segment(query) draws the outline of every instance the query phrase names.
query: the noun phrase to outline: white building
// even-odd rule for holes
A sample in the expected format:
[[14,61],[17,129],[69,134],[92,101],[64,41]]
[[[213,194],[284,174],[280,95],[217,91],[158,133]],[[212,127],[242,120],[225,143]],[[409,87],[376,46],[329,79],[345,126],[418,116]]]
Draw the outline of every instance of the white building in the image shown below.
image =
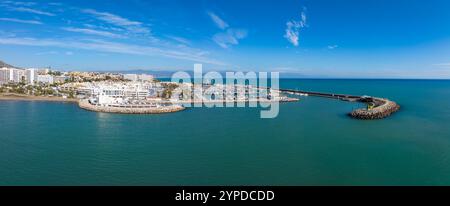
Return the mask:
[[53,79],[54,82],[57,83],[63,83],[68,79],[70,78],[66,76],[54,76]]
[[152,82],[154,78],[152,75],[144,74],[142,74],[138,76],[138,79],[141,81],[147,81]]
[[123,75],[125,80],[138,81],[138,75],[136,74],[125,74]]
[[39,69],[38,72],[39,75],[45,75],[49,73],[50,71],[50,69],[46,68],[42,68],[44,69]]
[[0,80],[2,83],[13,82],[18,83],[26,80],[26,74],[25,70],[18,69],[14,68],[10,68],[2,67],[1,70]]
[[10,77],[9,80],[11,82],[18,83],[22,82],[26,82],[27,77],[26,76],[26,70],[19,69],[13,68],[9,68],[9,73]]
[[26,70],[26,78],[27,76],[26,80],[28,84],[34,85],[34,84],[37,80],[37,78],[38,74],[37,69],[31,68]]
[[5,67],[1,68],[0,69],[0,84],[4,84],[10,81],[10,72],[9,68]]
[[123,75],[124,79],[134,81],[149,81],[149,82],[153,81],[154,78],[153,75],[143,74],[125,74]]
[[94,82],[90,83],[82,83],[85,85],[76,89],[78,94],[83,94],[89,96],[99,104],[103,105],[112,104],[126,104],[132,102],[144,100],[150,96],[150,90],[153,86],[154,83],[142,82],[129,82],[123,83],[101,82],[97,83]]
[[54,83],[54,79],[52,75],[48,75],[48,74],[46,75],[37,75],[37,82],[47,84],[52,84]]

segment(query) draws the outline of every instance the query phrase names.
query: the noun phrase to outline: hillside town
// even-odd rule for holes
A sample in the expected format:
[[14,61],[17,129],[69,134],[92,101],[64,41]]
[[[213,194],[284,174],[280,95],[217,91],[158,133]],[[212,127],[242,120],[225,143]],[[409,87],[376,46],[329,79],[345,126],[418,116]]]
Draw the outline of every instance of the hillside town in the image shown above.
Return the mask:
[[145,74],[124,74],[104,72],[80,72],[76,71],[70,72],[64,72],[52,70],[48,68],[39,69],[37,68],[30,68],[24,69],[13,67],[0,67],[0,93],[12,93],[37,96],[51,96],[69,98],[76,98],[78,93],[77,88],[71,87],[71,90],[67,90],[68,84],[75,85],[81,83],[104,82],[115,82],[138,81],[146,81],[150,82],[153,81],[153,76]]

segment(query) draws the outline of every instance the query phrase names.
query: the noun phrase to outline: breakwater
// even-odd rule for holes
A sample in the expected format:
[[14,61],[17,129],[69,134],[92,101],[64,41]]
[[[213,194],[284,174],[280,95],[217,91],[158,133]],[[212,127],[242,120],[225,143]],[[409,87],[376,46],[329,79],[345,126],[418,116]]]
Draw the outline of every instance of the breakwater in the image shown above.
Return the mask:
[[389,116],[399,110],[400,106],[395,102],[388,99],[381,98],[377,97],[361,96],[342,94],[338,94],[315,92],[304,91],[298,90],[284,89],[280,89],[280,91],[290,94],[294,95],[311,96],[322,97],[336,99],[344,101],[357,102],[361,102],[366,104],[368,108],[362,108],[351,111],[351,112],[347,114],[351,117],[358,119],[368,119],[366,120],[375,119],[381,119]]
[[371,109],[357,109],[348,114],[353,118],[362,119],[379,119],[384,118],[399,110],[400,106],[394,102],[387,99],[374,98],[374,101],[377,102],[377,106]]
[[86,100],[80,100],[78,104],[80,108],[81,108],[92,111],[101,112],[112,113],[133,114],[154,114],[169,113],[174,112],[181,111],[185,109],[186,108],[180,105],[171,105],[155,107],[122,107],[106,106],[102,106],[94,105],[90,103]]

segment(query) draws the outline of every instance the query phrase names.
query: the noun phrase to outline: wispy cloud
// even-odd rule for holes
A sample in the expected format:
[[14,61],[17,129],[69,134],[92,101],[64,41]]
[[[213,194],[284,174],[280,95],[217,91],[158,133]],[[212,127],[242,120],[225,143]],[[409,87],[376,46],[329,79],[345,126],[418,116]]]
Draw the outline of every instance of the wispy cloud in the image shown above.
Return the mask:
[[338,45],[329,45],[327,48],[331,50],[338,48]]
[[93,15],[94,16],[98,19],[105,22],[125,29],[133,33],[148,34],[150,33],[150,29],[144,26],[142,22],[134,21],[128,19],[117,15],[106,12],[100,12],[93,9],[83,9],[82,12]]
[[187,51],[170,49],[165,49],[149,46],[145,46],[121,43],[111,42],[99,40],[71,41],[67,40],[49,39],[21,38],[0,38],[0,44],[9,45],[35,46],[42,47],[56,47],[70,49],[77,49],[90,50],[94,51],[115,53],[136,55],[149,56],[159,56],[183,60],[219,65],[227,65],[220,61],[203,56],[203,52],[197,52],[190,50]]
[[96,25],[86,23],[82,25],[88,28],[98,30],[98,29],[105,30],[113,31],[118,32],[124,32],[124,29],[122,28],[112,26],[108,26]]
[[182,44],[187,45],[191,44],[191,42],[187,39],[181,37],[175,36],[169,36],[171,35],[167,36],[168,38]]
[[247,30],[243,29],[238,29],[230,28],[229,24],[213,12],[207,12],[211,19],[217,26],[219,28],[226,31],[216,33],[212,38],[212,40],[221,47],[227,49],[225,48],[229,48],[232,45],[237,45],[239,44],[239,40],[245,38],[247,35]]
[[218,27],[223,30],[229,27],[228,23],[221,19],[219,16],[212,12],[207,12],[207,13],[211,19],[216,25]]
[[82,28],[64,27],[63,30],[73,32],[81,33],[91,35],[96,35],[111,38],[125,38],[124,36],[117,34],[115,34],[111,32],[98,30],[83,28]]
[[0,3],[7,4],[15,5],[20,6],[18,5],[23,6],[32,6],[36,5],[36,2],[28,2],[12,1],[3,1]]
[[[45,52],[39,52],[34,54],[40,56],[45,55],[56,55],[61,53],[57,51],[43,51]],[[62,54],[64,54],[68,56],[70,56],[74,54],[72,51],[67,51]]]
[[284,37],[291,43],[295,46],[298,46],[299,44],[299,37],[301,29],[302,29],[305,27],[307,27],[306,20],[306,8],[303,8],[303,9],[300,16],[301,16],[301,19],[299,20],[292,20],[287,22],[286,24],[286,28]]
[[24,7],[14,7],[9,9],[12,10],[21,12],[25,12],[41,15],[51,16],[55,16],[55,14],[48,12],[35,9],[28,8]]
[[57,6],[62,6],[63,4],[59,2],[51,2],[49,3],[48,4],[48,5]]
[[247,31],[242,29],[228,29],[226,32],[218,33],[213,36],[213,40],[221,47],[224,48],[228,48],[232,45],[237,45],[239,44],[239,40],[245,38],[247,35]]
[[5,21],[19,23],[32,24],[41,25],[42,23],[42,22],[34,20],[25,20],[21,19],[9,18],[0,18],[0,21]]
[[44,51],[46,52],[40,52],[34,54],[36,55],[40,55],[38,56],[45,55],[52,55],[60,53],[56,51]]

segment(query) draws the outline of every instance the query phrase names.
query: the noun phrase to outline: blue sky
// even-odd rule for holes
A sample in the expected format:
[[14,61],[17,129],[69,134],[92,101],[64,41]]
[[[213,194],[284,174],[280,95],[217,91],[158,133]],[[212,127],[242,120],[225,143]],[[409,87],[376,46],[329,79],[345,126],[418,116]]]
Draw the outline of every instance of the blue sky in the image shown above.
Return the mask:
[[14,1],[0,0],[0,60],[22,67],[50,67],[65,70],[191,70],[194,63],[203,63],[205,70],[279,71],[285,74],[309,77],[374,78],[450,78],[450,1],[440,0],[288,0],[245,1],[231,0],[148,0],[108,1],[101,0],[79,1],[64,0]]

